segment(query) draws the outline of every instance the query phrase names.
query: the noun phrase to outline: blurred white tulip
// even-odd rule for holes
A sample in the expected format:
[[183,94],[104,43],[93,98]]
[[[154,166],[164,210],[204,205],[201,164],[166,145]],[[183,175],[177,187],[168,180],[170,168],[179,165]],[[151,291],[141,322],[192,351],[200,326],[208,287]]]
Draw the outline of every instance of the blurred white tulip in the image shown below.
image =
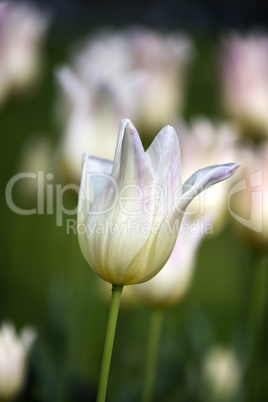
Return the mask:
[[249,144],[241,149],[242,161],[241,171],[237,176],[237,184],[232,189],[230,195],[230,210],[235,222],[238,233],[253,247],[263,248],[267,250],[268,238],[268,142],[266,141],[257,147]]
[[[178,125],[177,131],[180,132],[180,140],[182,163],[182,178],[185,179],[193,169],[206,164],[213,165],[234,160],[240,162],[239,146],[238,142],[239,136],[239,132],[236,125],[226,121],[213,122],[204,117],[196,117],[187,125],[181,121]],[[195,219],[209,216],[213,221],[213,228],[214,232],[220,230],[225,224],[228,211],[228,192],[233,182],[231,178],[230,181],[213,186],[195,198],[186,211],[186,215]]]
[[215,400],[223,400],[235,397],[240,388],[242,376],[242,368],[236,355],[233,350],[220,346],[213,346],[207,353],[203,362],[202,373],[203,380]]
[[36,337],[35,330],[28,328],[24,328],[18,337],[12,324],[7,323],[2,325],[0,332],[0,398],[8,399],[12,399],[22,390],[26,376],[27,364],[27,356],[32,345]]
[[132,287],[139,299],[140,299],[146,303],[155,307],[167,307],[179,301],[185,294],[189,288],[193,274],[197,255],[197,251],[200,244],[205,235],[211,232],[211,224],[208,219],[206,223],[199,220],[192,222],[184,217],[181,226],[179,234],[172,253],[169,259],[162,270],[153,278],[148,282],[138,285]]
[[268,136],[268,73],[268,35],[265,33],[253,33],[246,36],[235,34],[231,35],[224,40],[221,62],[222,95],[224,108],[229,115],[241,122],[247,134]]
[[0,3],[0,73],[1,77],[0,84],[0,105],[11,92],[18,92],[26,89],[35,82],[38,77],[40,70],[42,66],[41,61],[41,50],[42,44],[48,25],[48,17],[40,12],[28,3],[22,3],[10,1],[4,1]]
[[136,28],[117,33],[113,31],[103,31],[91,38],[88,42],[77,48],[73,55],[73,61],[70,67],[62,66],[57,69],[56,76],[61,91],[61,100],[57,106],[65,127],[65,132],[60,145],[60,151],[62,163],[67,179],[78,182],[81,175],[81,154],[86,151],[104,158],[113,159],[117,135],[117,126],[120,119],[128,116],[134,120],[144,133],[154,133],[171,120],[172,121],[183,106],[185,72],[193,53],[193,47],[189,39],[181,35],[163,35],[158,32],[145,29]]
[[131,31],[129,40],[131,49],[132,63],[132,68],[142,71],[145,77],[143,87],[138,95],[138,102],[132,116],[128,114],[136,123],[140,127],[147,132],[158,130],[164,125],[173,120],[184,109],[185,93],[188,68],[194,54],[194,48],[192,43],[187,36],[180,34],[163,34],[145,29],[138,29]]
[[91,93],[87,91],[83,84],[73,71],[66,66],[57,70],[57,75],[58,81],[65,95],[65,100],[66,110],[68,114],[63,118],[66,119],[64,136],[62,137],[59,148],[59,156],[61,164],[62,174],[64,180],[79,183],[82,171],[81,158],[85,151],[103,158],[109,159],[113,159],[117,139],[119,115],[113,97],[110,98],[103,88],[103,92]]
[[75,55],[74,68],[77,74],[90,92],[106,87],[115,98],[123,117],[128,116],[142,129],[151,132],[159,129],[173,119],[184,106],[184,94],[187,68],[193,56],[194,50],[192,43],[189,38],[181,34],[163,34],[157,31],[143,28],[131,28],[120,33],[112,32],[101,32],[90,40],[86,45],[78,50]]

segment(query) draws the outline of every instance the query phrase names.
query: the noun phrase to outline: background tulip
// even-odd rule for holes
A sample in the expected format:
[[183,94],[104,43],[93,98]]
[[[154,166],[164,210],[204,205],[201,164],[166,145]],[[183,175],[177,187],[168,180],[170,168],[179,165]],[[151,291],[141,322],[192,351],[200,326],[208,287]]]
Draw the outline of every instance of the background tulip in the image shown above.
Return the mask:
[[233,216],[237,231],[248,244],[261,249],[266,250],[268,242],[268,142],[266,141],[257,147],[248,145],[241,150],[242,169],[238,177],[238,181],[229,194],[231,215]]
[[247,134],[254,137],[262,136],[267,137],[268,133],[268,118],[267,114],[268,102],[268,78],[267,74],[268,56],[268,37],[266,33],[254,33],[244,35],[236,34],[227,36],[224,40],[221,61],[222,96],[224,108],[228,115],[239,121]]
[[105,91],[102,86],[95,88],[87,88],[82,80],[72,70],[67,67],[63,67],[57,70],[57,79],[61,89],[62,97],[66,105],[66,113],[62,119],[64,119],[64,135],[61,139],[59,146],[58,154],[60,161],[60,167],[61,176],[64,181],[70,182],[79,183],[81,175],[81,156],[86,150],[103,158],[112,159],[115,150],[118,128],[119,112],[116,106],[115,98],[109,90]]
[[41,59],[42,49],[42,44],[48,25],[48,17],[41,13],[33,6],[27,3],[22,3],[7,1],[0,2],[0,24],[1,28],[0,35],[0,72],[1,76],[0,87],[0,103],[5,100],[6,96],[11,92],[18,92],[26,89],[35,82],[39,75],[42,66]]
[[242,376],[242,368],[237,356],[234,351],[226,347],[214,345],[206,354],[203,362],[202,373],[203,380],[206,387],[206,393],[208,400],[221,401],[230,400],[231,398],[235,398],[240,388]]
[[[193,118],[189,124],[181,123],[177,126],[181,133],[180,140],[182,159],[182,176],[184,181],[190,175],[193,170],[197,170],[200,166],[226,163],[230,160],[236,160],[241,163],[241,156],[239,150],[239,130],[236,124],[228,121],[212,121],[204,116]],[[224,182],[217,186],[213,186],[198,196],[188,207],[187,214],[193,219],[209,216],[213,219],[213,232],[221,230],[225,226],[228,221],[228,192],[232,185],[234,178]]]
[[3,324],[0,333],[0,397],[8,400],[14,398],[22,389],[26,375],[26,371],[27,355],[35,338],[35,333],[32,329],[24,328],[19,337],[15,332],[14,327],[10,324]]
[[212,229],[212,224],[208,221],[204,223],[199,220],[193,221],[184,216],[178,237],[171,255],[164,267],[157,275],[150,280],[142,284],[131,287],[135,292],[139,299],[154,307],[165,307],[173,304],[182,298],[189,288],[194,271],[195,261],[197,253],[198,247],[205,235],[209,233]]
[[64,179],[79,182],[81,175],[81,154],[86,151],[103,158],[112,159],[115,149],[118,127],[118,121],[125,116],[129,116],[137,125],[145,135],[152,135],[175,116],[184,107],[184,97],[187,68],[193,56],[193,46],[189,38],[184,35],[174,34],[165,35],[150,29],[132,28],[120,33],[114,31],[100,32],[74,50],[70,66],[61,66],[56,71],[56,76],[60,91],[59,101],[57,107],[59,116],[62,121],[64,135],[59,146],[59,154],[61,158],[62,175]]

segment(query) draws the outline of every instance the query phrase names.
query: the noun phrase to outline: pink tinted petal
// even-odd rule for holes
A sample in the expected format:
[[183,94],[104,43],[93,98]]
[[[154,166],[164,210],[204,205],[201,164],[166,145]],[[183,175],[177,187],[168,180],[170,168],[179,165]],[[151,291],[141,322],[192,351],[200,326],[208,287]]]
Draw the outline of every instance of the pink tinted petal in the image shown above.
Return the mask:
[[125,128],[125,133],[122,144],[122,149],[120,165],[119,184],[122,188],[122,185],[135,184],[144,188],[149,184],[153,182],[155,173],[152,169],[151,165],[145,152],[138,133],[137,131],[130,121]]
[[[173,127],[169,126],[165,126],[159,133],[146,152],[152,166],[154,173],[155,180],[151,190],[155,197],[151,199],[148,209],[157,211],[157,215],[156,219],[160,222],[164,219],[165,215],[169,212],[173,205],[174,199],[181,194],[181,164],[180,149],[178,137]],[[158,207],[161,206],[161,214]]]
[[[95,200],[103,190],[109,183],[109,177],[110,177],[113,165],[113,162],[106,159],[100,158],[86,154],[83,154],[83,170],[85,185],[88,185],[89,181],[92,187],[93,195],[93,200]],[[82,182],[82,188],[84,185]]]
[[196,196],[203,191],[213,185],[228,178],[234,174],[237,170],[241,164],[235,163],[226,163],[228,164],[217,165],[211,166],[201,169],[196,172],[184,183],[183,188],[183,193],[177,204],[176,209],[179,209],[183,213],[192,199]]
[[122,144],[125,132],[125,129],[128,123],[132,125],[131,121],[128,119],[121,119],[120,122],[119,130],[116,148],[115,151],[113,166],[112,174],[114,175],[119,169],[120,165],[121,153]]
[[[154,182],[154,177],[150,162],[144,150],[138,134],[132,123],[128,123],[125,128],[125,134],[122,143],[119,172],[114,172],[111,178],[111,182],[102,192],[92,206],[87,219],[87,227],[88,231],[94,230],[101,222],[104,229],[109,222],[109,229],[112,227],[121,232],[118,236],[109,234],[95,234],[86,240],[87,251],[90,255],[91,265],[104,279],[116,283],[120,283],[128,267],[140,252],[150,235],[150,228],[155,218],[155,214],[148,214],[144,208],[144,204],[146,189]],[[137,269],[137,277],[141,269],[141,264],[135,264],[131,275],[135,277],[135,272]],[[107,277],[107,272],[113,272],[113,277]]]
[[88,98],[88,93],[85,87],[76,74],[67,66],[63,66],[63,67],[56,69],[56,77],[65,94],[70,101],[75,105],[82,105]]
[[81,212],[83,210],[84,215],[86,215],[91,207],[92,204],[101,192],[108,184],[108,178],[111,172],[112,168],[112,162],[105,159],[90,156],[84,152],[82,161],[83,167],[80,188],[79,197],[78,212]]
[[181,166],[180,149],[179,140],[177,135],[173,127],[169,126],[165,126],[159,133],[154,140],[146,152],[151,162],[154,173],[157,180],[159,184],[164,184],[167,173],[170,173],[171,184],[176,186],[181,183]]
[[109,175],[112,169],[112,162],[107,160],[95,157],[89,156],[86,152],[83,156],[83,166],[80,189],[79,194],[79,198],[77,215],[78,231],[78,238],[81,250],[86,260],[88,260],[88,253],[86,247],[86,239],[84,234],[85,230],[85,226],[88,214],[95,200],[104,188],[108,185],[109,181]]
[[[154,258],[149,268],[142,278],[139,278],[139,283],[144,282],[152,278],[165,264],[171,254],[177,238],[181,221],[185,210],[192,199],[202,191],[210,186],[231,176],[238,168],[240,164],[231,163],[229,164],[212,166],[200,170],[190,177],[183,187],[185,191],[171,211],[162,223],[159,232],[155,249],[156,250]],[[165,244],[165,250],[163,250],[163,244]],[[166,241],[167,237],[169,238],[169,242]]]

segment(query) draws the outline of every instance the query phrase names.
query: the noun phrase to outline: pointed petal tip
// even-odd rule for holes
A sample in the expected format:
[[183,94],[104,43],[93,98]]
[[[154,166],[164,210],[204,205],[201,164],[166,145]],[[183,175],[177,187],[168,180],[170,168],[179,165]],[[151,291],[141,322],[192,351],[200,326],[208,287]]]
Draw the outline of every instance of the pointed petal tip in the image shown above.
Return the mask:
[[[216,165],[215,166],[214,175],[210,178],[214,177],[213,178],[212,182],[211,180],[209,181],[210,185],[215,184],[218,182],[222,181],[227,179],[235,173],[241,165],[240,163],[224,163],[226,164]],[[213,182],[214,180],[214,184]]]
[[134,126],[131,120],[127,118],[123,118],[125,119],[121,119],[120,122],[120,128],[123,127],[124,127],[124,130],[127,126],[128,125],[135,127]]
[[161,131],[163,130],[167,132],[176,132],[174,127],[170,125],[166,125],[166,127],[165,125]]
[[238,169],[241,165],[240,163],[228,163],[223,165],[226,169],[226,173],[230,175],[234,174]]
[[174,137],[175,139],[175,136],[178,141],[179,139],[179,138],[176,131],[174,127],[170,125],[166,125],[163,129],[165,132],[167,134]]
[[137,131],[137,130],[133,124],[129,119],[125,119],[125,123],[126,123],[124,131],[124,133],[129,135],[133,137],[133,136],[137,136],[137,135],[139,136],[138,132]]
[[175,131],[174,127],[170,125],[166,125],[164,128],[168,130],[170,130]]

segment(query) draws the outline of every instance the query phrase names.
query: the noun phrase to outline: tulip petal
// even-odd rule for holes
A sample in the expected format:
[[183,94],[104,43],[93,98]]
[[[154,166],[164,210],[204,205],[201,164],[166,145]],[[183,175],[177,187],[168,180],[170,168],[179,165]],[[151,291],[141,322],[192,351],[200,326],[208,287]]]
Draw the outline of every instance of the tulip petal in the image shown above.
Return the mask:
[[[178,138],[174,128],[167,126],[160,132],[147,152],[145,153],[138,134],[132,123],[128,122],[125,128],[125,135],[122,142],[119,176],[117,181],[119,194],[128,186],[132,184],[143,190],[149,189],[145,196],[147,197],[155,195],[155,186],[160,186],[162,193],[162,205],[169,205],[164,198],[170,197],[169,208],[173,207],[171,190],[179,190],[179,195],[181,191],[180,160],[180,151]],[[108,278],[112,283],[122,282],[126,284],[143,277],[155,258],[155,249],[158,233],[152,233],[151,228],[153,224],[159,227],[167,214],[166,210],[156,214],[144,209],[141,204],[136,204],[136,211],[140,211],[140,215],[135,217],[135,228],[141,228],[131,233],[127,233],[126,222],[129,217],[122,211],[115,211],[112,216],[112,221],[125,226],[119,240],[108,235],[104,244],[103,237],[99,236],[101,243],[93,245],[94,249],[99,249],[99,258],[90,264],[98,264],[98,273],[107,279],[108,268],[99,262],[107,260],[107,253],[111,255],[111,265],[118,267],[113,272],[113,278]],[[106,188],[92,207],[92,212],[102,204],[107,209],[111,196],[110,189]],[[173,244],[167,247],[165,241],[160,248],[164,250],[164,257],[165,263],[172,250]],[[135,212],[131,198],[131,191],[129,191],[130,199],[129,206],[125,200],[125,204]],[[141,232],[147,224],[147,234]],[[117,249],[119,254],[116,258],[118,263],[114,264]],[[90,224],[97,223],[93,217]],[[99,268],[103,265],[103,271]],[[149,275],[154,276],[150,271]],[[174,244],[177,236],[176,232]]]
[[85,175],[84,179],[86,182],[84,186],[91,185],[93,193],[91,195],[92,204],[94,201],[108,184],[109,184],[109,180],[113,166],[113,162],[109,160],[92,156],[87,155],[89,154],[83,154],[83,170],[85,171]]
[[[136,280],[131,283],[136,284],[145,282],[149,280],[157,274],[164,266],[168,260],[172,252],[176,242],[179,231],[180,223],[183,216],[182,214],[169,226],[170,220],[165,219],[162,224],[156,237],[153,233],[151,236],[155,238],[154,250],[155,252],[152,260],[150,265],[148,265],[146,272]],[[173,218],[173,215],[170,216]]]
[[90,156],[86,153],[84,153],[82,162],[83,166],[81,181],[79,196],[78,212],[83,211],[86,216],[94,201],[108,184],[108,179],[110,175],[112,168],[112,162],[108,160]]
[[[144,191],[154,182],[154,176],[150,161],[143,148],[139,135],[131,122],[128,122],[125,128],[125,132],[121,148],[120,162],[119,171],[115,172],[111,179],[113,180],[102,192],[92,206],[87,219],[87,225],[88,233],[97,228],[109,226],[108,231],[113,227],[116,232],[121,234],[117,236],[110,233],[101,234],[95,233],[86,240],[88,254],[90,254],[90,250],[94,250],[94,255],[91,253],[89,262],[92,268],[97,267],[96,272],[106,280],[115,283],[120,283],[127,269],[143,247],[150,235],[150,228],[155,218],[155,214],[148,214],[143,207],[145,198]],[[135,277],[139,274],[135,271],[142,269],[136,264],[131,275]],[[143,268],[146,269],[145,263]]]
[[113,164],[112,174],[115,175],[115,173],[119,171],[121,155],[121,150],[124,136],[125,132],[125,127],[126,129],[127,124],[132,124],[130,120],[128,119],[121,119],[120,122],[118,137],[116,146]]
[[154,173],[156,178],[159,183],[165,183],[165,179],[167,175],[167,171],[171,173],[171,184],[177,181],[181,178],[181,164],[180,149],[179,140],[177,135],[173,127],[169,126],[165,126],[159,133],[155,138],[150,146],[146,152],[151,162]]
[[184,183],[182,191],[182,196],[178,202],[176,207],[182,212],[184,212],[188,205],[192,200],[195,197],[201,192],[215,184],[228,178],[236,172],[240,165],[241,164],[235,163],[228,163],[226,164],[209,166],[199,170],[196,172]]
[[[84,153],[82,162],[83,166],[80,189],[79,193],[78,212],[77,218],[78,226],[78,234],[80,231],[85,232],[85,227],[83,227],[86,221],[88,213],[94,201],[104,188],[107,186],[109,175],[112,169],[112,162],[108,160],[90,156],[86,153]],[[85,236],[79,234],[78,238],[80,246],[83,255],[87,260],[87,252],[85,243],[86,241]]]
[[[165,126],[159,133],[146,152],[151,163],[155,178],[151,191],[152,191],[150,205],[148,205],[148,209],[157,211],[155,220],[160,224],[163,219],[173,206],[175,197],[181,194],[181,163],[179,139],[173,127],[169,126]],[[158,203],[161,207],[161,211],[159,211]]]
[[145,152],[141,141],[139,135],[137,131],[130,121],[125,128],[125,133],[122,144],[122,149],[120,165],[119,186],[122,187],[131,184],[137,185],[143,188],[147,185],[153,183],[154,177],[154,173],[151,166],[150,162]]
[[60,85],[68,99],[75,105],[81,105],[85,104],[88,100],[88,92],[83,84],[77,75],[67,66],[64,66],[56,69],[56,77]]
[[[154,258],[151,265],[143,277],[140,277],[138,281],[132,283],[140,283],[145,282],[153,277],[157,273],[160,271],[167,261],[174,247],[178,234],[181,221],[183,217],[183,214],[191,200],[202,191],[206,189],[214,184],[226,179],[236,172],[240,165],[235,163],[228,163],[228,164],[212,166],[199,170],[187,180],[183,187],[183,193],[177,202],[172,211],[166,218],[161,225],[157,239]],[[169,241],[166,240],[168,236]]]

